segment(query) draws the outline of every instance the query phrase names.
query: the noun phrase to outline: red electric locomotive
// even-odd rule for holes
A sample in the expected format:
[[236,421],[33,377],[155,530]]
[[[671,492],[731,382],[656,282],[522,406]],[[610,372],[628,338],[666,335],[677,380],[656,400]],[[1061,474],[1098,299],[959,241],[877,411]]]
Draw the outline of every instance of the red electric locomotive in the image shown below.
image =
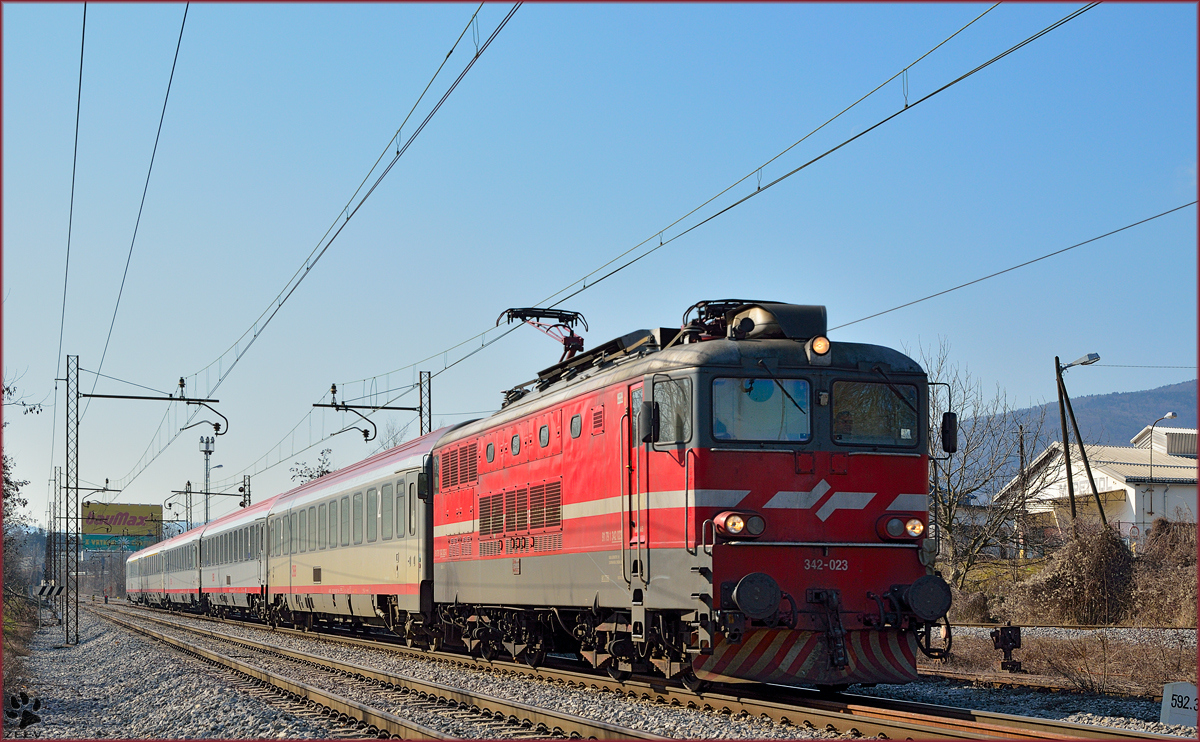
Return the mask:
[[[825,307],[730,300],[702,302],[687,310],[682,329],[641,330],[577,355],[579,340],[567,327],[566,358],[508,393],[501,412],[447,432],[434,447],[430,474],[433,523],[433,604],[430,615],[402,617],[411,641],[461,644],[487,657],[503,652],[536,665],[549,650],[573,650],[615,677],[653,668],[694,688],[705,681],[801,684],[902,683],[916,679],[916,651],[934,654],[930,630],[950,609],[950,587],[933,571],[934,543],[926,541],[928,452],[928,380],[917,362],[887,347],[827,340]],[[951,412],[942,422],[943,446],[952,452],[957,429]]]

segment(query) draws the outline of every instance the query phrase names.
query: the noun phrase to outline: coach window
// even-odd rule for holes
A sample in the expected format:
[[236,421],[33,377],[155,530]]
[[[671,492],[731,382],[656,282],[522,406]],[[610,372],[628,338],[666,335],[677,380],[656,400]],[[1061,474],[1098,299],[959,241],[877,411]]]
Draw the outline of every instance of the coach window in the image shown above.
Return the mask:
[[338,514],[338,504],[337,500],[332,500],[329,504],[328,537],[328,548],[334,548],[338,546],[338,525],[339,521]]
[[318,508],[318,549],[325,549],[327,542],[327,507],[325,503],[321,503]]
[[582,425],[581,415],[577,414],[571,418],[570,425],[570,434],[573,439],[577,438],[581,435]]
[[310,506],[308,510],[309,521],[308,534],[308,551],[317,551],[317,535],[318,523],[315,506]]
[[664,377],[655,377],[653,387],[653,397],[658,406],[659,416],[659,426],[657,442],[662,444],[683,443],[690,441],[692,432],[692,405],[691,382],[687,379],[672,379]]
[[390,540],[393,534],[394,520],[394,502],[393,498],[392,485],[390,483],[381,485],[380,497],[381,513],[380,515],[381,535],[382,540]]
[[290,553],[295,554],[299,553],[300,547],[300,537],[301,531],[299,527],[299,517],[300,513],[293,511],[290,516]]
[[486,446],[485,453],[486,461],[491,464],[494,460],[495,452],[494,444],[490,443]]
[[416,485],[415,481],[409,484],[409,535],[416,535],[416,520],[417,508]]
[[548,425],[542,425],[539,431],[539,444],[542,449],[548,446],[550,438]]
[[363,493],[354,493],[353,500],[353,543],[357,545],[363,543]]
[[835,443],[879,446],[916,447],[919,435],[918,395],[916,386],[907,384],[837,381],[832,385],[832,436]]
[[808,381],[801,379],[780,379],[781,386],[774,379],[758,377],[719,377],[712,380],[712,436],[718,440],[807,442],[811,437],[810,394]]
[[297,533],[297,537],[298,553],[305,553],[307,550],[306,535],[308,523],[306,510],[301,509],[298,514],[299,520]]
[[350,543],[350,513],[349,496],[341,497],[340,516],[340,542],[342,546],[348,546]]
[[396,534],[397,538],[403,538],[405,535],[405,514],[406,510],[405,501],[405,487],[402,479],[396,484]]
[[378,494],[376,489],[372,488],[367,491],[366,508],[366,534],[367,542],[376,542],[378,535]]

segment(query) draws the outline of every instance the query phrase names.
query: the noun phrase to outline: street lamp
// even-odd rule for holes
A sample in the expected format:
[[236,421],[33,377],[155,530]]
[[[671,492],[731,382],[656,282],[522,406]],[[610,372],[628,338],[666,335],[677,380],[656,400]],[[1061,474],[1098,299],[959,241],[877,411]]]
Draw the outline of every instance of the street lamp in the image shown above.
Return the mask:
[[[1064,366],[1060,362],[1059,357],[1055,356],[1055,366],[1062,435],[1063,436],[1064,458],[1073,530],[1075,534],[1076,505],[1074,494],[1070,449],[1066,418],[1070,403],[1063,379],[1063,372],[1071,367],[1095,364],[1100,360],[1099,354],[1089,353]],[[1072,410],[1070,414],[1084,464],[1096,501],[1102,521],[1107,525],[1107,520],[1094,483],[1081,436]]]
[[[1167,413],[1152,423],[1151,428],[1151,434],[1149,440],[1150,449],[1149,466],[1149,481],[1147,490],[1149,497],[1149,507],[1148,514],[1153,514],[1153,496],[1154,492],[1153,473],[1154,432],[1155,425],[1165,419],[1173,419],[1177,418],[1177,414],[1172,411]],[[1166,502],[1164,493],[1164,512],[1166,509]]]

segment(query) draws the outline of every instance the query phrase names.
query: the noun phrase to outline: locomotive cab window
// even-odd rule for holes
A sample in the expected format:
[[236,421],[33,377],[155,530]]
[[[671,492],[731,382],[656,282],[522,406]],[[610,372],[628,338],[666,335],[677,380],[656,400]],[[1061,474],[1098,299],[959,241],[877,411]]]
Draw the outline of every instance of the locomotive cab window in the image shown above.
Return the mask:
[[832,384],[831,430],[834,443],[879,446],[916,447],[919,438],[918,391],[915,385],[890,383],[838,381]]
[[691,382],[687,379],[671,379],[663,377],[656,377],[653,384],[653,399],[658,404],[659,418],[657,443],[664,444],[685,443],[691,440],[692,426]]
[[712,436],[719,440],[808,442],[811,438],[810,392],[809,381],[801,379],[779,379],[779,383],[770,378],[756,377],[720,377],[713,380],[712,395]]

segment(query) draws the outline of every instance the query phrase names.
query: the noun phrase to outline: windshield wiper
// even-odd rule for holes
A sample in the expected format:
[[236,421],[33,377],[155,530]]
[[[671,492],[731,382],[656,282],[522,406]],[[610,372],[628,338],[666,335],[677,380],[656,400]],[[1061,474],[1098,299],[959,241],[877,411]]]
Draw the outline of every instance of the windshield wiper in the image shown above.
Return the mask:
[[917,409],[900,391],[892,382],[879,366],[875,366],[872,370],[883,377],[888,388],[908,407],[916,414],[919,414]]
[[806,415],[808,414],[787,391],[780,380],[771,372],[762,359],[761,359],[756,363],[767,373],[780,389],[787,398],[796,408],[802,414]]

